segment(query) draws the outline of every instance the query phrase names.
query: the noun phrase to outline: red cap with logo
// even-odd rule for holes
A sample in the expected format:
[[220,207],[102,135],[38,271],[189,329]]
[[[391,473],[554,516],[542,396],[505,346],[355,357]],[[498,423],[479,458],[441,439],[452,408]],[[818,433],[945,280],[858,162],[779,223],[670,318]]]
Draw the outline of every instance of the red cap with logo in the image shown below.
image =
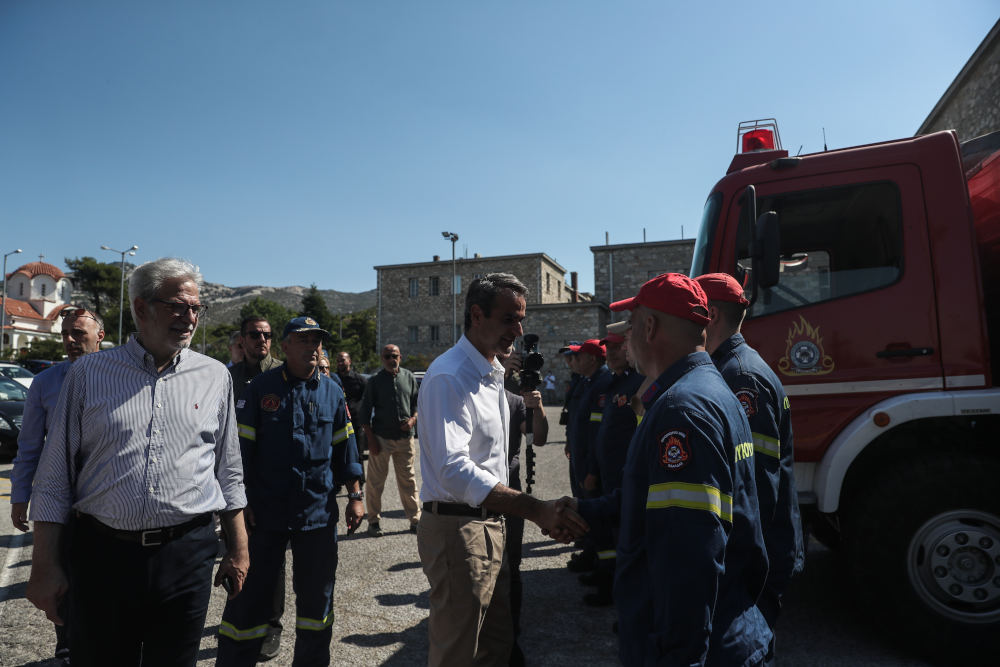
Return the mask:
[[605,349],[600,341],[596,339],[589,339],[578,345],[570,345],[569,348],[572,353],[584,353],[603,358],[607,355]]
[[743,286],[731,275],[724,273],[712,273],[702,275],[694,280],[701,286],[709,301],[717,301],[749,305],[749,301],[745,298]]
[[699,284],[685,275],[678,273],[664,273],[644,283],[635,297],[610,304],[611,311],[633,310],[640,305],[702,325],[709,323],[707,300],[705,293]]

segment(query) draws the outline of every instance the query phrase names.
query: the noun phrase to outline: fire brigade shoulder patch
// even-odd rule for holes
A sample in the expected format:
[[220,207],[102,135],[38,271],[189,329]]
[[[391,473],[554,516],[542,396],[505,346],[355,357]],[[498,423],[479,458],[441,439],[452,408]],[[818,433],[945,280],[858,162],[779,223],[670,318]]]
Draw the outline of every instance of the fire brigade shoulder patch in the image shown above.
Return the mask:
[[742,406],[747,417],[750,418],[757,414],[757,403],[758,393],[751,389],[739,389],[735,394]]
[[626,394],[615,394],[612,398],[612,403],[616,408],[621,408],[629,404],[629,396]]
[[670,470],[680,470],[687,466],[691,459],[691,450],[689,445],[687,432],[682,430],[671,430],[659,435],[660,455],[660,464]]
[[275,394],[267,394],[262,397],[260,405],[261,409],[266,412],[276,412],[280,405],[280,398]]

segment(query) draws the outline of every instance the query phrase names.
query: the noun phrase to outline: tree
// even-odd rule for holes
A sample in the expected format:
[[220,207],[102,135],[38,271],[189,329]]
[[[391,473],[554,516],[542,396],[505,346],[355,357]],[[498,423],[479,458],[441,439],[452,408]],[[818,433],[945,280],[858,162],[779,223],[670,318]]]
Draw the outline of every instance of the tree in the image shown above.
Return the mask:
[[117,305],[120,297],[121,283],[121,266],[117,263],[103,263],[90,256],[85,256],[81,258],[66,258],[65,263],[73,273],[73,280],[76,288],[86,294],[95,312],[103,317],[114,307],[116,323],[113,330],[117,331]]
[[62,359],[65,353],[61,340],[45,338],[35,338],[30,341],[28,349],[20,354],[22,359],[37,359],[58,361]]
[[300,315],[309,316],[316,320],[322,329],[333,332],[337,323],[334,316],[330,311],[326,303],[315,284],[312,284],[306,294],[302,298]]

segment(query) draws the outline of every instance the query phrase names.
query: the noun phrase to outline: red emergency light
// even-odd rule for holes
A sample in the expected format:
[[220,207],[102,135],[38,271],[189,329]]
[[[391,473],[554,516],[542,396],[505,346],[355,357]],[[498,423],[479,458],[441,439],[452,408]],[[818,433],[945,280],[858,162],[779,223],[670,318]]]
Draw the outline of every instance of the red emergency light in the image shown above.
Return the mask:
[[742,151],[744,153],[761,150],[774,150],[774,134],[771,130],[763,129],[757,129],[746,133],[742,137]]
[[776,119],[770,118],[740,122],[738,129],[738,147],[739,153],[750,153],[758,151],[765,151],[782,150]]

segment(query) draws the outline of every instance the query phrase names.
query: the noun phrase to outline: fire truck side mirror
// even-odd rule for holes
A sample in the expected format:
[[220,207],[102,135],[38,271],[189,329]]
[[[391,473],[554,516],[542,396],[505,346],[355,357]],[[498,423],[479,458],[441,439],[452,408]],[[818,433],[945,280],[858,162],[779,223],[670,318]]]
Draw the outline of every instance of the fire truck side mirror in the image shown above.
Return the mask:
[[759,288],[770,288],[778,283],[780,270],[780,243],[778,214],[774,211],[768,211],[763,213],[757,218],[755,230],[756,243],[753,259],[753,275]]

